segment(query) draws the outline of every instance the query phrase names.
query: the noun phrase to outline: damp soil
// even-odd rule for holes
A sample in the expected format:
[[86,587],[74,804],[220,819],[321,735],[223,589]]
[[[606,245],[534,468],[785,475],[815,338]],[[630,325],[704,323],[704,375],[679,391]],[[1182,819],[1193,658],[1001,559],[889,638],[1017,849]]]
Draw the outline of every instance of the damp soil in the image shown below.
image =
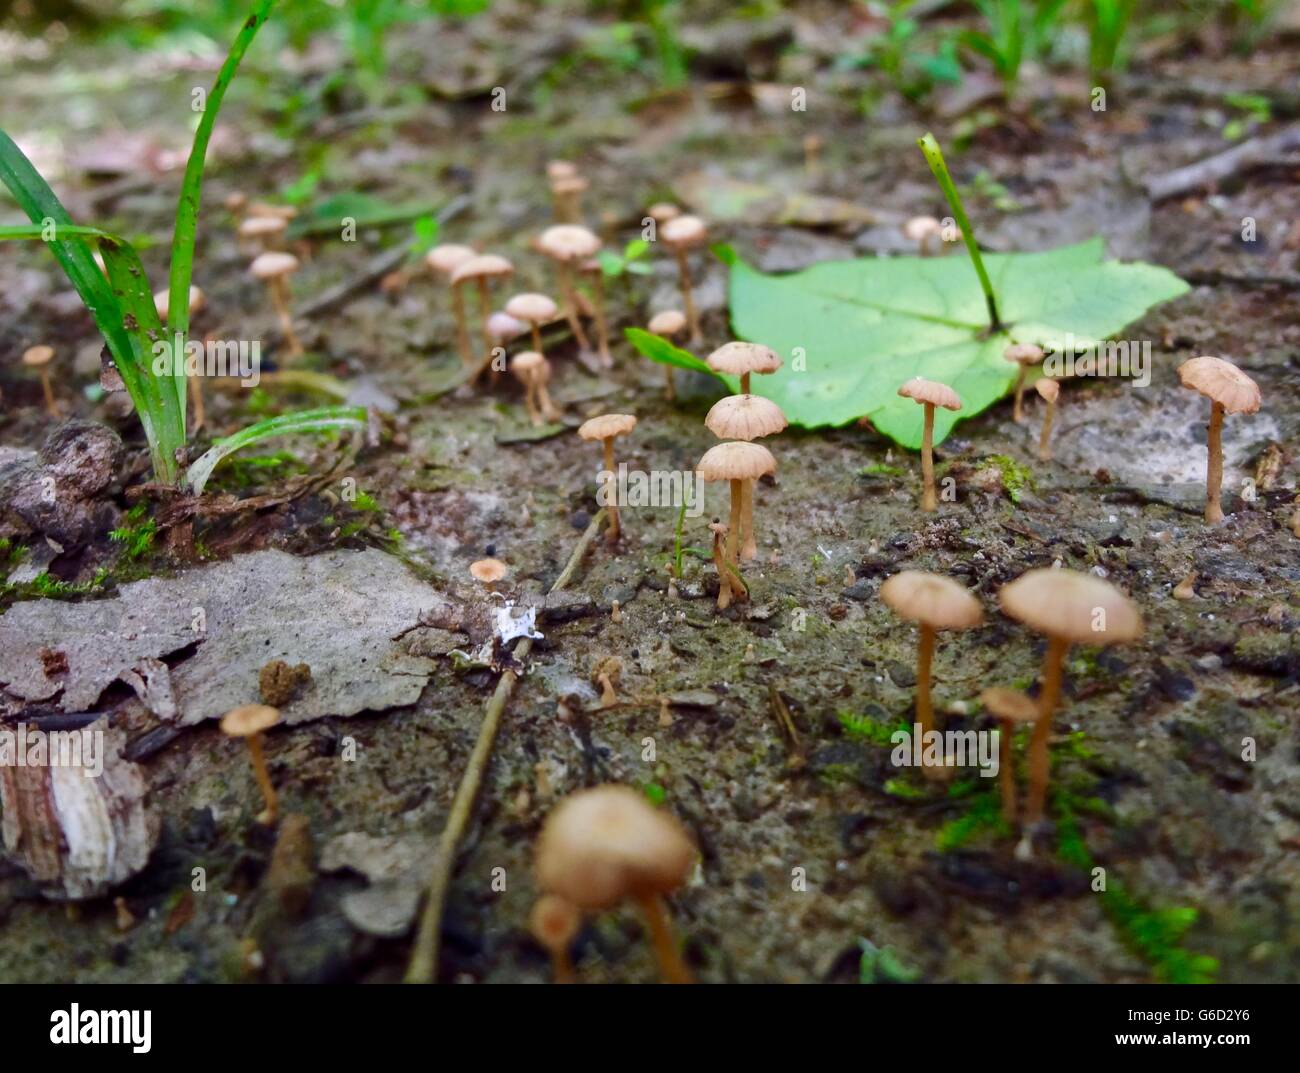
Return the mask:
[[[596,545],[574,580],[575,618],[547,625],[508,707],[447,905],[441,978],[454,981],[544,981],[548,961],[527,934],[533,843],[546,812],[563,793],[604,780],[645,786],[686,822],[702,851],[699,871],[671,905],[692,968],[704,982],[858,980],[863,939],[927,981],[1148,981],[1169,967],[1135,936],[1151,918],[1116,920],[1065,843],[1070,833],[1143,910],[1197,909],[1181,948],[1217,959],[1220,981],[1300,981],[1300,543],[1290,530],[1300,416],[1295,169],[1263,168],[1226,187],[1151,206],[1134,184],[1222,146],[1205,114],[1225,92],[1286,93],[1296,52],[1282,41],[1251,59],[1157,56],[1098,114],[1082,82],[997,110],[954,160],[960,183],[983,171],[1010,192],[1016,211],[973,194],[975,226],[998,248],[1042,248],[1102,230],[1130,256],[1169,266],[1196,285],[1128,330],[1155,350],[1149,387],[1098,379],[1064,389],[1052,463],[1036,460],[1037,408],[1018,426],[1007,402],[959,425],[937,454],[960,494],[931,517],[917,513],[919,461],[864,427],[786,433],[770,443],[780,468],[754,496],[761,555],[746,573],[752,599],[719,613],[712,566],[688,551],[675,599],[666,590],[677,513],[670,508],[627,509],[621,546]],[[679,180],[702,169],[791,192],[812,191],[867,209],[880,223],[802,227],[714,218],[714,234],[757,265],[782,270],[890,246],[899,218],[941,207],[914,139],[929,127],[948,145],[968,129],[886,94],[867,119],[829,70],[755,36],[742,50],[754,78],[809,86],[812,111],[795,117],[729,82],[728,47],[702,53],[686,90],[666,93],[576,59],[560,83],[542,76],[576,47],[559,14],[514,54],[521,27],[508,25],[479,52],[511,94],[504,114],[476,87],[436,96],[417,27],[396,68],[416,88],[380,110],[320,89],[325,69],[302,71],[305,105],[292,124],[260,109],[257,86],[287,89],[291,77],[252,68],[225,121],[235,145],[212,165],[195,275],[211,302],[204,330],[255,333],[271,322],[219,205],[233,190],[272,196],[318,160],[327,191],[363,190],[391,201],[468,199],[442,232],[513,256],[519,290],[553,286],[527,240],[549,221],[543,166],[557,156],[579,160],[592,181],[587,211],[618,244],[634,236],[645,204],[680,197]],[[457,365],[444,293],[418,274],[399,289],[367,288],[307,325],[308,367],[368,385],[399,404],[350,472],[378,509],[351,509],[335,489],[197,530],[201,558],[272,546],[306,555],[337,547],[381,546],[441,587],[486,553],[508,561],[516,589],[548,589],[593,512],[597,451],[571,430],[595,412],[636,412],[640,423],[618,454],[633,470],[689,469],[714,440],[701,423],[716,387],[678,372],[678,402],[664,401],[662,371],[617,342],[613,371],[592,376],[561,331],[547,336],[565,428],[532,439],[513,383],[445,393]],[[349,871],[317,876],[305,916],[282,917],[265,882],[271,849],[246,753],[209,726],[190,729],[142,762],[164,833],[150,866],[121,890],[136,922],[120,931],[110,899],[68,907],[36,898],[21,872],[0,864],[0,980],[213,981],[245,978],[239,943],[255,936],[267,981],[391,981],[402,974],[410,938],[365,935],[340,907],[365,881]],[[937,571],[965,582],[991,610],[984,627],[941,639],[935,691],[950,728],[985,728],[975,698],[992,683],[1033,689],[1043,645],[995,609],[1000,584],[1053,562],[1102,576],[1133,595],[1147,623],[1141,644],[1071,652],[1065,706],[1054,725],[1054,828],[1026,859],[986,815],[993,784],[968,772],[937,788],[891,765],[880,732],[911,721],[916,635],[878,601],[880,581],[903,567]],[[273,731],[266,752],[284,811],[306,814],[317,848],[348,831],[426,840],[442,828],[496,677],[448,656],[415,705]],[[180,142],[194,68],[147,72],[113,48],[71,44],[54,60],[20,66],[9,121],[73,141],[108,117]],[[0,346],[7,355],[44,340],[78,362],[59,394],[69,412],[113,424],[143,454],[132,420],[73,389],[94,379],[100,345],[43,250],[7,248],[0,264]],[[1226,523],[1207,529],[1200,516],[1205,414],[1173,369],[1201,352],[1232,357],[1262,386],[1261,414],[1226,424]],[[589,921],[578,943],[579,973],[590,981],[650,981],[654,969],[636,916],[614,911]],[[166,239],[174,175],[98,201],[95,184],[68,178],[59,189],[109,227]],[[356,243],[318,242],[293,285],[300,302],[355,274],[403,234],[363,228]],[[51,427],[36,387],[8,360],[0,370],[0,444],[34,450]],[[213,486],[251,496],[332,461],[332,446],[303,439],[264,465],[232,466]],[[672,263],[652,256],[652,274],[613,282],[610,302],[618,329],[674,302]],[[269,386],[207,393],[212,430],[321,400]],[[723,266],[697,259],[708,348],[727,340]],[[623,708],[598,710],[592,664],[619,656]],[[120,551],[105,538],[55,570],[81,582]],[[709,486],[704,514],[685,519],[684,545],[707,548],[709,518],[725,510],[723,488]],[[151,720],[135,700],[113,693],[101,701],[116,722],[143,734]],[[177,569],[156,548],[106,582]],[[811,123],[824,142],[820,171],[807,174],[801,142]],[[40,70],[69,81],[64,100],[42,88]],[[1262,241],[1241,242],[1242,218],[1258,220]],[[165,243],[143,253],[161,280]],[[655,697],[692,694],[663,717]],[[193,869],[205,868],[207,892],[191,893]],[[1193,573],[1193,597],[1172,594]]]

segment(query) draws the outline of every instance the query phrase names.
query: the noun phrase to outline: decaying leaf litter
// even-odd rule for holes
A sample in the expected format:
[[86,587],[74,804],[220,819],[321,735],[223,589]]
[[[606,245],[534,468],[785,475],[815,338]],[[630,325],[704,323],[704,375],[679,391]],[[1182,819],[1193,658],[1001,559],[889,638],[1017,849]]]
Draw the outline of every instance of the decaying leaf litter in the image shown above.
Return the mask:
[[[619,780],[663,794],[702,848],[701,870],[674,902],[689,961],[703,980],[857,978],[861,939],[929,979],[1149,979],[1154,968],[1099,906],[1077,859],[1046,853],[1024,862],[980,817],[980,795],[913,794],[875,740],[911,712],[915,640],[876,599],[880,581],[906,566],[952,575],[993,608],[998,586],[1035,565],[1101,569],[1144,608],[1147,642],[1072,659],[1069,708],[1057,725],[1058,816],[1072,814],[1089,851],[1149,910],[1199,908],[1183,946],[1220,959],[1219,979],[1294,979],[1297,816],[1294,742],[1296,543],[1283,525],[1295,484],[1295,329],[1283,290],[1245,285],[1251,275],[1295,276],[1285,232],[1262,254],[1233,241],[1238,218],[1282,219],[1286,188],[1264,172],[1217,196],[1151,207],[1147,248],[1126,250],[1193,280],[1210,271],[1230,277],[1151,311],[1130,332],[1158,342],[1149,390],[1095,380],[1065,390],[1053,465],[1035,462],[1033,428],[1010,423],[1008,401],[957,427],[940,449],[940,466],[967,494],[925,521],[917,520],[917,459],[877,434],[853,428],[780,436],[778,481],[758,488],[765,555],[747,574],[753,599],[728,616],[712,610],[711,569],[693,557],[672,601],[662,567],[672,550],[675,510],[624,511],[628,540],[618,556],[596,547],[538,641],[508,709],[448,898],[442,978],[545,979],[547,963],[527,934],[533,843],[542,818],[559,796],[584,784]],[[0,975],[18,979],[222,979],[240,976],[239,943],[255,935],[270,979],[396,979],[408,952],[412,872],[424,875],[496,676],[443,636],[420,654],[404,707],[367,712],[369,675],[355,675],[361,712],[272,731],[266,749],[285,810],[307,813],[320,859],[307,914],[290,918],[271,894],[270,843],[251,821],[260,806],[245,755],[212,729],[191,729],[140,761],[163,832],[148,867],[121,889],[138,922],[119,933],[110,899],[86,902],[74,926],[16,869],[4,875]],[[359,453],[354,473],[375,511],[311,495],[214,528],[240,561],[257,555],[388,554],[417,614],[448,600],[472,603],[467,564],[489,552],[508,561],[521,594],[548,589],[594,510],[593,452],[570,433],[532,440],[518,398],[480,393],[437,398],[455,368],[444,295],[430,280],[416,279],[399,292],[366,291],[303,328],[324,369],[348,380],[364,374],[404,406],[382,445]],[[340,185],[376,185],[393,202],[450,194],[468,168],[470,204],[442,233],[518,254],[518,290],[550,287],[523,244],[549,221],[543,165],[557,153],[582,159],[593,183],[587,201],[614,212],[629,236],[652,199],[688,197],[674,181],[702,168],[780,190],[810,187],[788,120],[753,103],[661,100],[637,113],[613,94],[574,113],[555,100],[496,116],[475,100],[446,102],[343,135]],[[993,129],[952,166],[997,174],[1060,246],[1049,222],[1115,181],[1117,152],[1132,174],[1158,174],[1219,147],[1196,130],[1196,104],[1146,99],[1119,110],[1110,129],[1072,103],[1053,106],[1072,139]],[[629,467],[689,469],[712,442],[701,421],[716,386],[680,376],[680,407],[662,401],[662,372],[619,345],[614,373],[592,377],[559,348],[553,394],[572,424],[591,413],[628,410],[641,418],[624,451]],[[898,216],[944,208],[912,143],[929,119],[904,112],[869,126],[838,104],[824,117],[828,162],[813,192]],[[1172,370],[1198,352],[1229,355],[1262,384],[1267,402],[1255,420],[1226,430],[1226,487],[1260,474],[1255,504],[1235,498],[1228,525],[1208,532],[1199,521],[1203,411]],[[944,643],[935,695],[950,712],[992,682],[1027,686],[1038,672],[1035,641],[996,614],[984,626]],[[785,271],[873,247],[871,225],[818,229],[712,219],[711,228],[760,269]],[[651,979],[653,972],[631,916],[615,913],[591,923],[576,949],[585,980]],[[265,308],[213,207],[199,264],[222,323]],[[55,316],[61,283],[36,249],[4,263],[45,283],[10,296],[53,344],[90,349],[91,333]],[[5,444],[35,451],[51,426],[38,412],[39,387],[5,369]],[[672,260],[653,255],[654,276],[628,280],[638,316],[612,286],[621,329],[674,302]],[[109,679],[90,704],[138,741],[161,722],[129,685]],[[314,457],[306,452],[227,471],[226,488],[246,495],[269,491]],[[713,346],[726,340],[726,271],[702,257],[696,296]],[[297,280],[309,295],[363,270],[359,252],[324,244]],[[621,657],[620,708],[598,711],[591,663],[607,654]],[[151,555],[138,568],[141,586],[184,585],[229,565],[175,569]],[[975,201],[976,230],[1019,250],[1017,215]],[[101,537],[71,564],[70,582],[87,580],[118,551]],[[237,426],[251,402],[241,393],[213,392],[212,421]],[[268,195],[299,175],[298,159],[258,160]],[[479,145],[512,144],[518,167],[492,167],[465,147],[467,129]],[[169,199],[145,189],[114,210],[164,220]],[[202,645],[158,652],[175,680],[205,656]],[[51,625],[83,603],[22,603],[13,608]],[[251,174],[215,169],[209,179],[209,207]],[[707,515],[687,520],[686,543],[707,547],[705,524],[726,502],[711,495]],[[227,123],[255,142],[259,117],[239,100]],[[195,864],[207,868],[210,896],[188,893]],[[808,893],[791,891],[791,869],[807,868]],[[1255,764],[1237,759],[1246,736],[1260,745]],[[101,597],[128,599],[129,574]],[[387,862],[354,847],[395,846]],[[7,316],[5,334],[26,341],[27,329]],[[641,760],[646,735],[656,738],[656,762]],[[340,762],[345,737],[356,743],[356,763]],[[231,662],[247,684],[252,657]],[[1193,574],[1190,600],[1172,595]]]

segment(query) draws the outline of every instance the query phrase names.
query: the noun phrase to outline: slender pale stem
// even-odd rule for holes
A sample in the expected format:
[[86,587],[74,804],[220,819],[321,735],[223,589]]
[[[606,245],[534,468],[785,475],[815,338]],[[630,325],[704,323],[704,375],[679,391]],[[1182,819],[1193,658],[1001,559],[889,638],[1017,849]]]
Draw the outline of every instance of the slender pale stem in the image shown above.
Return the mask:
[[1063,665],[1069,641],[1050,637],[1044,659],[1042,691],[1039,700],[1039,711],[1029,746],[1029,787],[1026,811],[1026,824],[1031,827],[1042,820],[1050,771],[1050,759],[1048,747],[1053,714],[1057,707],[1061,693]]
[[451,284],[451,296],[453,312],[456,322],[456,344],[458,353],[463,366],[468,367],[473,364],[473,357],[463,292],[461,284]]
[[47,411],[50,416],[58,416],[58,409],[52,388],[52,384],[48,369],[42,367],[39,374],[42,386],[44,399]]
[[931,513],[937,509],[937,498],[935,489],[933,455],[933,429],[934,407],[931,403],[924,403],[924,415],[922,457],[923,491],[922,510]]
[[717,606],[719,610],[724,610],[730,605],[732,597],[732,586],[721,535],[715,532],[713,536],[712,555],[714,564],[717,571],[719,588]]
[[264,798],[265,809],[258,817],[258,822],[268,826],[275,824],[278,814],[278,796],[271,781],[264,757],[261,734],[254,734],[246,739],[256,781]]
[[1223,466],[1221,437],[1224,414],[1224,407],[1219,402],[1212,402],[1211,415],[1207,430],[1207,496],[1205,512],[1205,521],[1212,524],[1222,521],[1224,516],[1220,501]]
[[693,984],[693,978],[682,960],[677,948],[668,914],[662,898],[657,893],[640,896],[637,901],[649,928],[651,942],[659,968],[661,979],[668,984]]
[[684,309],[687,318],[692,344],[697,345],[703,340],[698,315],[693,297],[691,277],[688,262],[687,249],[683,246],[679,245],[674,247],[679,270],[679,284],[683,299]]
[[577,976],[566,947],[558,947],[552,950],[552,962],[554,982],[558,984],[577,984]]
[[740,394],[745,395],[750,394],[750,384],[751,372],[747,371],[741,374],[740,387]]
[[613,445],[613,437],[608,437],[603,440],[604,468],[609,474],[606,480],[606,506],[609,513],[610,523],[607,532],[607,542],[611,544],[617,543],[621,530],[619,510],[617,504],[617,480],[615,474],[615,461]]
[[196,431],[205,425],[205,405],[199,376],[188,376],[188,381],[192,406],[194,411],[193,430]]
[[609,348],[609,344],[603,271],[598,268],[594,273],[593,287],[595,314],[596,320],[598,353],[602,363],[606,367],[611,367],[613,363]]
[[534,320],[530,322],[532,343],[534,351],[544,356],[544,352],[543,347],[539,321]]
[[564,312],[581,351],[590,351],[590,342],[582,327],[578,309],[577,296],[569,264],[564,261],[557,261],[557,268],[560,280],[561,292],[565,306]]
[[288,288],[284,277],[274,277],[269,281],[273,307],[277,314],[288,349],[287,357],[295,357],[303,352],[303,347],[294,329],[289,302]]
[[[491,306],[491,298],[487,276],[480,276],[477,281],[478,289],[480,313],[482,324],[481,330],[484,350],[480,372],[491,363],[494,344],[490,328]],[[493,370],[493,379],[495,379],[495,370]]]
[[[921,623],[918,650],[916,694],[916,719],[921,737],[922,750],[924,750],[926,736],[935,728],[931,692],[932,665],[936,639],[936,634],[933,628]],[[945,773],[943,769],[924,765],[921,770],[927,779],[942,779]]]
[[1003,818],[1010,825],[1014,825],[1017,812],[1017,793],[1012,750],[1014,723],[1009,720],[1000,720],[999,771]]
[[726,545],[726,560],[732,566],[738,569],[737,548],[742,515],[743,499],[743,482],[739,480],[731,480],[729,484],[731,497],[729,527]]
[[1052,451],[1050,441],[1050,435],[1053,423],[1055,403],[1049,401],[1045,410],[1040,437],[1038,455],[1040,460],[1047,461],[1052,459]]
[[1023,419],[1023,398],[1026,382],[1027,367],[1023,364],[1018,364],[1018,375],[1015,390],[1013,409],[1013,421],[1020,424]]
[[743,481],[742,490],[742,528],[740,557],[744,560],[751,560],[757,557],[757,547],[753,521],[753,495],[755,482],[751,479]]

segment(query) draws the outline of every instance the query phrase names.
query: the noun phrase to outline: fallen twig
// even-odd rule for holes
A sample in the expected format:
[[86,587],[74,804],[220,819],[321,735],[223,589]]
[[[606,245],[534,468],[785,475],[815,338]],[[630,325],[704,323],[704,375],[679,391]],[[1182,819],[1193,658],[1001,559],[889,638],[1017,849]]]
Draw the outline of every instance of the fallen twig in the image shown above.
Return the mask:
[[1221,181],[1256,166],[1275,163],[1286,163],[1285,154],[1300,148],[1300,126],[1292,126],[1269,136],[1249,139],[1223,152],[1165,174],[1148,179],[1144,184],[1151,201],[1159,201],[1178,196]]

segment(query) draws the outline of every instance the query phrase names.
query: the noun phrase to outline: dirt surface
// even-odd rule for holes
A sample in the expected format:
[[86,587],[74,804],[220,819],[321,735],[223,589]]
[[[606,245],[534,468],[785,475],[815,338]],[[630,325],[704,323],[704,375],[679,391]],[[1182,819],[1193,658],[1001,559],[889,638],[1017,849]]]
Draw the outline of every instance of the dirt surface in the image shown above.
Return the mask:
[[[918,458],[860,426],[770,439],[779,470],[754,496],[761,557],[746,572],[752,600],[718,613],[713,566],[690,554],[675,599],[666,590],[676,511],[628,508],[622,545],[594,548],[573,583],[572,620],[547,622],[507,711],[446,910],[442,980],[544,981],[550,966],[527,932],[533,841],[552,803],[579,786],[612,780],[647,787],[685,822],[702,850],[699,871],[671,903],[691,967],[704,982],[857,980],[863,939],[925,981],[1140,982],[1170,971],[1181,950],[1216,958],[1222,982],[1300,981],[1300,543],[1290,530],[1300,419],[1295,168],[1263,168],[1220,190],[1149,205],[1139,183],[1223,147],[1206,115],[1227,92],[1294,94],[1295,44],[1266,43],[1249,60],[1156,55],[1093,112],[1084,80],[1048,79],[977,130],[887,96],[864,118],[854,88],[824,62],[837,7],[808,5],[794,26],[805,47],[783,50],[761,35],[699,52],[687,91],[663,94],[582,59],[573,42],[581,26],[550,9],[518,52],[519,26],[486,17],[435,41],[413,27],[395,67],[412,91],[381,110],[323,89],[329,54],[279,74],[258,54],[228,105],[226,146],[211,165],[195,277],[210,299],[199,330],[256,336],[272,321],[220,203],[233,190],[272,197],[317,162],[324,194],[361,189],[395,203],[469,197],[441,235],[508,254],[519,267],[512,291],[555,289],[528,240],[551,220],[543,166],[557,156],[579,161],[592,183],[584,208],[617,248],[637,234],[644,205],[685,196],[678,182],[697,172],[844,199],[880,222],[808,228],[710,218],[712,235],[769,271],[897,247],[897,220],[943,207],[914,139],[933,128],[966,191],[981,172],[1004,187],[1016,210],[969,192],[977,230],[992,249],[1044,248],[1103,232],[1115,254],[1168,266],[1195,286],[1127,331],[1155,351],[1149,387],[1098,379],[1064,387],[1052,463],[1036,460],[1038,400],[1022,426],[1010,421],[1010,400],[959,426],[937,455],[959,498],[921,516]],[[663,399],[663,371],[618,339],[612,371],[591,375],[559,327],[547,334],[565,429],[533,440],[514,383],[442,393],[457,364],[444,291],[418,274],[399,290],[370,289],[304,324],[305,364],[398,401],[399,409],[350,471],[376,509],[350,508],[338,484],[281,506],[199,527],[200,560],[271,546],[300,554],[374,545],[401,556],[420,577],[466,601],[489,599],[464,584],[469,562],[490,553],[511,565],[507,594],[548,589],[593,513],[598,449],[569,430],[596,412],[635,412],[640,422],[618,454],[634,470],[689,470],[715,439],[701,423],[718,385],[679,372],[677,404]],[[18,868],[0,865],[0,980],[206,981],[242,979],[241,940],[255,939],[267,981],[390,980],[399,977],[411,946],[355,907],[367,884],[356,865],[316,876],[305,915],[286,915],[267,882],[272,837],[252,819],[262,807],[244,749],[199,725],[141,760],[164,829],[148,869],[120,889],[136,923],[120,931],[110,897],[68,909],[37,897]],[[1030,568],[1056,564],[1102,576],[1133,596],[1146,620],[1142,643],[1070,652],[1065,709],[1055,722],[1053,825],[1028,859],[988,817],[997,786],[968,772],[939,788],[892,766],[879,733],[911,720],[917,636],[877,599],[881,581],[904,567],[946,573],[972,588],[989,612],[984,627],[941,637],[934,690],[951,728],[988,727],[975,699],[986,685],[1034,686],[1043,644],[997,611],[997,589]],[[284,812],[306,814],[317,852],[348,832],[391,837],[401,870],[423,877],[496,680],[490,670],[445,655],[415,705],[273,730],[265,747]],[[11,133],[58,135],[48,157],[62,164],[107,117],[183,149],[190,91],[209,71],[142,69],[140,57],[74,43],[5,79]],[[54,425],[16,355],[37,340],[56,346],[65,364],[58,395],[69,414],[110,423],[142,460],[139,424],[79,390],[96,379],[100,342],[45,250],[10,245],[0,260],[1,444],[34,451]],[[1261,413],[1227,421],[1224,525],[1203,524],[1204,400],[1178,386],[1176,364],[1199,353],[1230,357],[1261,385]],[[576,947],[580,975],[590,982],[652,980],[655,971],[636,916],[612,911],[588,922]],[[74,175],[55,184],[80,216],[164,240],[176,187],[170,173],[106,200]],[[357,242],[317,241],[293,286],[299,304],[357,273],[402,233],[363,229]],[[252,496],[333,461],[336,447],[303,439],[266,462],[219,469],[210,487]],[[158,547],[131,561],[105,536],[51,568],[72,585],[110,568],[96,599],[123,581],[175,571]],[[677,302],[672,259],[652,253],[653,275],[613,281],[610,307],[619,330]],[[206,392],[213,431],[321,400],[273,386]],[[508,93],[505,113],[486,97],[427,94],[438,55],[476,55]],[[724,266],[705,254],[694,258],[709,350],[727,340]],[[809,87],[810,110],[796,115],[732,84],[737,62],[756,80]],[[126,690],[109,690],[98,707],[138,738],[156,721]],[[620,657],[622,709],[597,710],[592,664]],[[684,543],[704,549],[726,491],[708,485],[706,513],[685,522]],[[1077,841],[1130,900],[1108,912]],[[1160,940],[1160,910],[1198,910],[1184,937]],[[289,119],[258,101],[269,89],[303,97]],[[805,172],[804,134],[824,139],[820,171]],[[160,281],[166,242],[143,253]],[[41,73],[53,71],[69,96],[47,94]],[[1242,218],[1257,220],[1259,241],[1241,242]],[[1172,589],[1194,573],[1194,596],[1179,600]],[[206,893],[191,892],[193,868],[206,869]],[[661,717],[659,695],[687,696]]]

